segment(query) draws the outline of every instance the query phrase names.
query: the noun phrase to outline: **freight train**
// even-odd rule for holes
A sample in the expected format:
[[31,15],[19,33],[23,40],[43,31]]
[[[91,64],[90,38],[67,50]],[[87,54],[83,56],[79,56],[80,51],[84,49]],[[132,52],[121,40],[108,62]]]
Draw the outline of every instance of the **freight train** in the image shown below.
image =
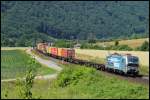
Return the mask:
[[47,43],[38,43],[36,49],[36,50],[45,55],[50,56],[61,60],[65,60],[64,61],[76,64],[84,65],[95,68],[99,70],[115,72],[122,74],[129,75],[127,74],[138,75],[139,71],[139,62],[138,57],[134,56],[133,56],[130,54],[123,55],[115,53],[113,54],[109,54],[106,58],[106,63],[105,65],[103,64],[96,63],[83,60],[79,59],[78,60],[75,56],[75,50],[70,48],[61,48],[49,46]]

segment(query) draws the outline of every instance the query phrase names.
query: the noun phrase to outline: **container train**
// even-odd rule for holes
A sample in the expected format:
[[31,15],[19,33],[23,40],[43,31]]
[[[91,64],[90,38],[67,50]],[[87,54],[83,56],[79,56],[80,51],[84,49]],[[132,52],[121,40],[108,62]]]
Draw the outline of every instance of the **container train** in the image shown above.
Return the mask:
[[96,63],[83,60],[79,59],[78,60],[75,56],[75,50],[70,48],[61,48],[49,46],[47,43],[38,43],[36,49],[37,50],[41,53],[42,53],[49,56],[62,60],[72,63],[77,64],[84,65],[95,68],[99,70],[103,70],[103,71],[105,70],[113,72],[116,72],[122,74],[129,75],[127,74],[138,75],[139,73],[139,62],[138,57],[134,56],[133,56],[130,54],[123,55],[115,53],[113,54],[108,55],[106,58],[106,63],[105,65],[103,64]]

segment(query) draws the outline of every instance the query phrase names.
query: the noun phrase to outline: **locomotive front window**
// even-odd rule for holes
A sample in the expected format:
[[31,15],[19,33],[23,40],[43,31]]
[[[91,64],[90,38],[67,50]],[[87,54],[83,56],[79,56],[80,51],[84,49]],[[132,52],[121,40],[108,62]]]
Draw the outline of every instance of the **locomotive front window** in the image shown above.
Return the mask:
[[122,60],[118,57],[115,57],[114,56],[113,61],[118,63],[119,62]]
[[130,56],[132,57],[128,57],[128,61],[132,63],[138,63],[138,58],[136,57]]

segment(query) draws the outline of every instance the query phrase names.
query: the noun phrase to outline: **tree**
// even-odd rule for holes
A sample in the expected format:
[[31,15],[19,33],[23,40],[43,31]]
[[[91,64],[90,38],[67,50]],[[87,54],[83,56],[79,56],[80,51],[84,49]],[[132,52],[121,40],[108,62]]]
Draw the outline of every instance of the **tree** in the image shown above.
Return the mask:
[[149,43],[150,42],[146,41],[141,45],[140,50],[143,51],[149,51]]
[[96,43],[96,40],[95,39],[92,39],[88,40],[88,43]]
[[[49,38],[51,37],[59,39],[70,39],[70,36],[74,36],[74,39],[85,39],[83,40],[90,39],[107,39],[126,38],[130,38],[133,33],[133,38],[138,38],[144,35],[144,32],[148,38],[149,31],[148,29],[149,23],[148,19],[149,3],[139,2],[134,2],[133,5],[135,9],[131,9],[130,2],[126,2],[127,6],[121,6],[119,1],[118,4],[120,6],[115,6],[114,2],[106,3],[108,2],[94,2],[96,1],[89,2],[85,2],[79,1],[76,6],[76,2],[56,2],[58,1],[50,2],[41,1],[25,2],[20,1],[8,2],[2,1],[1,4],[2,8],[1,17],[1,45],[6,46],[27,46],[32,45],[34,38],[35,38],[34,33],[37,32],[37,39],[48,41],[53,38]],[[137,20],[140,14],[144,16],[145,21]],[[129,8],[131,13],[127,13],[125,17],[123,13],[121,14],[118,12],[128,12]],[[142,5],[142,9],[135,6]],[[137,13],[139,15],[133,15]],[[108,7],[109,5],[109,11],[107,7]]]
[[19,92],[20,97],[24,99],[33,99],[32,93],[31,90],[33,86],[33,81],[35,77],[35,73],[34,72],[36,71],[34,66],[36,66],[36,64],[35,59],[31,59],[33,60],[29,61],[29,66],[27,67],[29,67],[26,74],[25,80],[22,81],[18,79],[17,82],[17,84]]
[[119,41],[117,39],[115,42],[115,46],[118,46],[119,45]]

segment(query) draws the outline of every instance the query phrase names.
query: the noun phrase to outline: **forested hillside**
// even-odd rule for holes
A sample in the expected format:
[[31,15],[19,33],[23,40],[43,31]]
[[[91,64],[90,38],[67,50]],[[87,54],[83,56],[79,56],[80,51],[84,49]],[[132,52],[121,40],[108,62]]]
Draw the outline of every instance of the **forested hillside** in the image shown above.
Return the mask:
[[91,38],[99,39],[106,38],[106,39],[111,38],[115,38],[130,37],[135,35],[144,36],[148,36],[149,32],[149,1],[58,1],[5,1],[1,1],[1,46],[28,46],[34,43],[35,37],[37,41],[50,41],[54,39],[69,39],[71,38],[83,40]]

